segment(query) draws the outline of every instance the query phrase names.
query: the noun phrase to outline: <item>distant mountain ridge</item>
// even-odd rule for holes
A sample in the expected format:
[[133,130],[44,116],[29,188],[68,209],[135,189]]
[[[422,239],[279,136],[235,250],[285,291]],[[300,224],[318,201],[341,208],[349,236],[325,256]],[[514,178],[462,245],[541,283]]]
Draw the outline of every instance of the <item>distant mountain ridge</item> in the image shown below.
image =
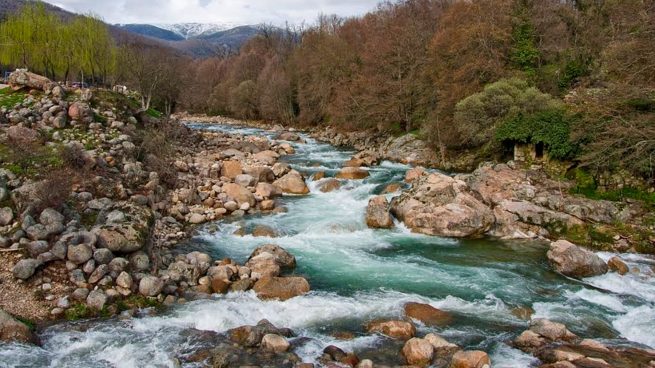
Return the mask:
[[214,23],[180,23],[178,24],[116,24],[115,26],[126,31],[153,39],[163,41],[170,46],[195,56],[209,56],[215,53],[217,49],[221,49],[231,51],[236,51],[244,44],[258,34],[259,34],[261,25],[245,25],[237,26],[227,23],[222,24]]
[[151,24],[151,25],[174,33],[185,39],[189,39],[212,35],[224,31],[238,27],[243,26],[235,23],[178,23],[176,24]]

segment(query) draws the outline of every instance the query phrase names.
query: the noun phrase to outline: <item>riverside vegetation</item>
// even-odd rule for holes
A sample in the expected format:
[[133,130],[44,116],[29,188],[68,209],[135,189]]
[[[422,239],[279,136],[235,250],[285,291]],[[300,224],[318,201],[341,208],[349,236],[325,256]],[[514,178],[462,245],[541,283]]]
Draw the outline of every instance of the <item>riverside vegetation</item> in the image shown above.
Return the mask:
[[[654,222],[651,156],[653,147],[651,58],[653,5],[648,2],[414,1],[384,3],[364,17],[345,20],[323,16],[314,28],[282,31],[266,28],[236,55],[192,61],[159,45],[112,35],[100,20],[90,17],[67,19],[52,15],[41,3],[31,4],[2,23],[0,35],[17,46],[0,50],[0,62],[43,72],[44,76],[18,68],[0,94],[0,361],[7,366],[186,366],[383,367],[387,366],[484,367],[654,367]],[[511,147],[542,146],[545,155],[507,161]],[[101,88],[70,88],[56,81],[80,74]],[[184,110],[241,116],[249,121],[171,112]],[[53,41],[68,52],[50,53]],[[129,87],[103,88],[121,82]],[[450,175],[436,169],[463,172]]]

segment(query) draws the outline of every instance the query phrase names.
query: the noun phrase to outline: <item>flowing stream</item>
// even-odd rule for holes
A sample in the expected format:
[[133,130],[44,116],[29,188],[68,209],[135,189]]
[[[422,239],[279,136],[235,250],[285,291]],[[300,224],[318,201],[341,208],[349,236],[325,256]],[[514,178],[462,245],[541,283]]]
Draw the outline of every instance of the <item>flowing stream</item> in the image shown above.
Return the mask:
[[[533,308],[533,317],[545,317],[564,323],[579,336],[596,338],[608,344],[655,347],[655,279],[652,275],[655,259],[637,255],[621,255],[631,268],[639,268],[640,272],[622,276],[612,273],[579,281],[565,278],[553,272],[546,262],[546,244],[532,241],[457,240],[413,234],[399,222],[393,230],[373,230],[366,227],[364,215],[369,198],[381,192],[387,184],[402,181],[408,166],[384,161],[380,166],[371,168],[370,177],[362,181],[346,181],[340,190],[324,194],[317,189],[319,182],[308,181],[312,194],[305,196],[285,196],[282,200],[289,211],[285,213],[226,220],[204,227],[184,250],[199,249],[217,258],[230,257],[242,264],[255,247],[268,243],[278,244],[296,256],[298,265],[295,272],[308,278],[312,287],[311,294],[286,301],[261,301],[251,292],[229,294],[174,307],[159,315],[122,320],[116,319],[59,324],[46,329],[39,335],[44,345],[37,347],[14,344],[0,344],[0,367],[176,367],[174,359],[179,353],[193,348],[194,340],[184,333],[190,328],[218,332],[267,319],[277,326],[292,328],[298,335],[312,339],[295,351],[307,362],[313,362],[327,345],[333,344],[377,361],[387,358],[393,365],[401,346],[384,337],[364,333],[362,325],[375,318],[402,318],[404,303],[411,301],[428,303],[453,315],[453,323],[443,328],[418,327],[419,335],[435,332],[468,349],[479,349],[489,352],[494,367],[527,367],[538,363],[534,358],[510,347],[507,343],[528,327],[528,322],[513,314],[518,308]],[[309,174],[323,170],[331,177],[354,152],[333,147],[304,136],[306,143],[293,143],[297,153],[284,159],[298,170]],[[232,235],[238,227],[250,228],[259,224],[270,226],[281,235],[277,238],[260,238]],[[195,128],[271,137],[275,134],[257,129],[215,125],[196,125]],[[350,332],[356,337],[346,341],[331,337],[337,332]],[[599,253],[606,261],[614,254]]]

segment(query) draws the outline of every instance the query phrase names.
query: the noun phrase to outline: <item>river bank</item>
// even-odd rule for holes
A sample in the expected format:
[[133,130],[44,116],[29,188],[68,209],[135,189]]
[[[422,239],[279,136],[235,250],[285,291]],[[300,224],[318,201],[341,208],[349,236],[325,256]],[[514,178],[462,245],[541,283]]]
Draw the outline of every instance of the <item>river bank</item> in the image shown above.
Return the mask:
[[[132,277],[131,294],[140,295],[138,302],[169,305],[156,312],[145,304],[127,307],[120,317],[58,324],[37,331],[40,346],[11,343],[3,345],[0,361],[12,367],[14,358],[40,366],[74,365],[149,366],[248,365],[303,366],[301,362],[323,366],[396,366],[411,363],[419,365],[481,367],[491,361],[495,367],[537,366],[562,360],[579,361],[572,366],[585,366],[591,358],[621,367],[638,361],[649,365],[649,353],[641,348],[655,344],[648,336],[651,325],[634,320],[635,315],[648,316],[653,313],[651,258],[629,253],[619,255],[628,271],[582,275],[580,280],[563,277],[564,268],[555,273],[546,256],[548,246],[533,215],[509,221],[525,236],[489,236],[485,221],[460,221],[483,224],[482,237],[465,235],[463,239],[426,235],[437,230],[420,231],[421,225],[438,221],[411,221],[415,203],[430,207],[426,214],[440,206],[452,210],[453,204],[471,206],[471,200],[460,200],[465,193],[489,208],[521,194],[524,208],[541,197],[562,201],[561,183],[551,182],[538,174],[498,165],[487,165],[470,175],[453,177],[322,143],[303,133],[249,128],[238,122],[214,124],[187,121],[191,138],[170,163],[177,179],[175,188],[164,192],[162,200],[148,202],[156,224],[181,225],[174,238],[154,257],[145,252],[152,268],[134,272],[140,258],[129,256],[127,274]],[[370,228],[365,216],[380,194],[405,209],[405,224],[393,218],[390,228]],[[541,216],[578,211],[570,217],[604,215],[606,207],[574,202],[550,210],[546,201]],[[108,296],[124,287],[111,282],[84,287]],[[138,223],[137,209],[124,208],[125,224]],[[130,190],[159,189],[148,178]],[[43,289],[43,274],[39,284],[30,276],[25,286]],[[140,161],[116,160],[124,171]],[[617,254],[599,253],[603,266]],[[567,327],[543,322],[543,318],[563,322]],[[105,300],[111,306],[124,299],[117,297]],[[118,284],[120,273],[114,278],[111,268],[106,275]],[[392,206],[384,204],[381,213],[389,215]],[[196,229],[188,242],[185,229]],[[110,212],[112,220],[120,216],[112,206]],[[600,338],[593,345],[581,338]],[[98,267],[84,277],[87,283]],[[145,242],[143,249],[158,249]],[[458,230],[447,223],[442,229]],[[565,343],[566,357],[559,347]],[[95,251],[108,247],[92,246]]]

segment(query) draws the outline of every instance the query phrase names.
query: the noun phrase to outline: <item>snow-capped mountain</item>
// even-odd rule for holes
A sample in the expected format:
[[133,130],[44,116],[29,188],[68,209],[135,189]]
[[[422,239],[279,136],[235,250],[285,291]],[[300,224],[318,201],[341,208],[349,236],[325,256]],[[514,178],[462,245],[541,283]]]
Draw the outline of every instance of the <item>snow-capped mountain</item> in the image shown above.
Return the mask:
[[211,35],[223,31],[237,27],[239,24],[229,23],[179,23],[177,24],[153,24],[154,26],[174,33],[186,39],[194,38]]

